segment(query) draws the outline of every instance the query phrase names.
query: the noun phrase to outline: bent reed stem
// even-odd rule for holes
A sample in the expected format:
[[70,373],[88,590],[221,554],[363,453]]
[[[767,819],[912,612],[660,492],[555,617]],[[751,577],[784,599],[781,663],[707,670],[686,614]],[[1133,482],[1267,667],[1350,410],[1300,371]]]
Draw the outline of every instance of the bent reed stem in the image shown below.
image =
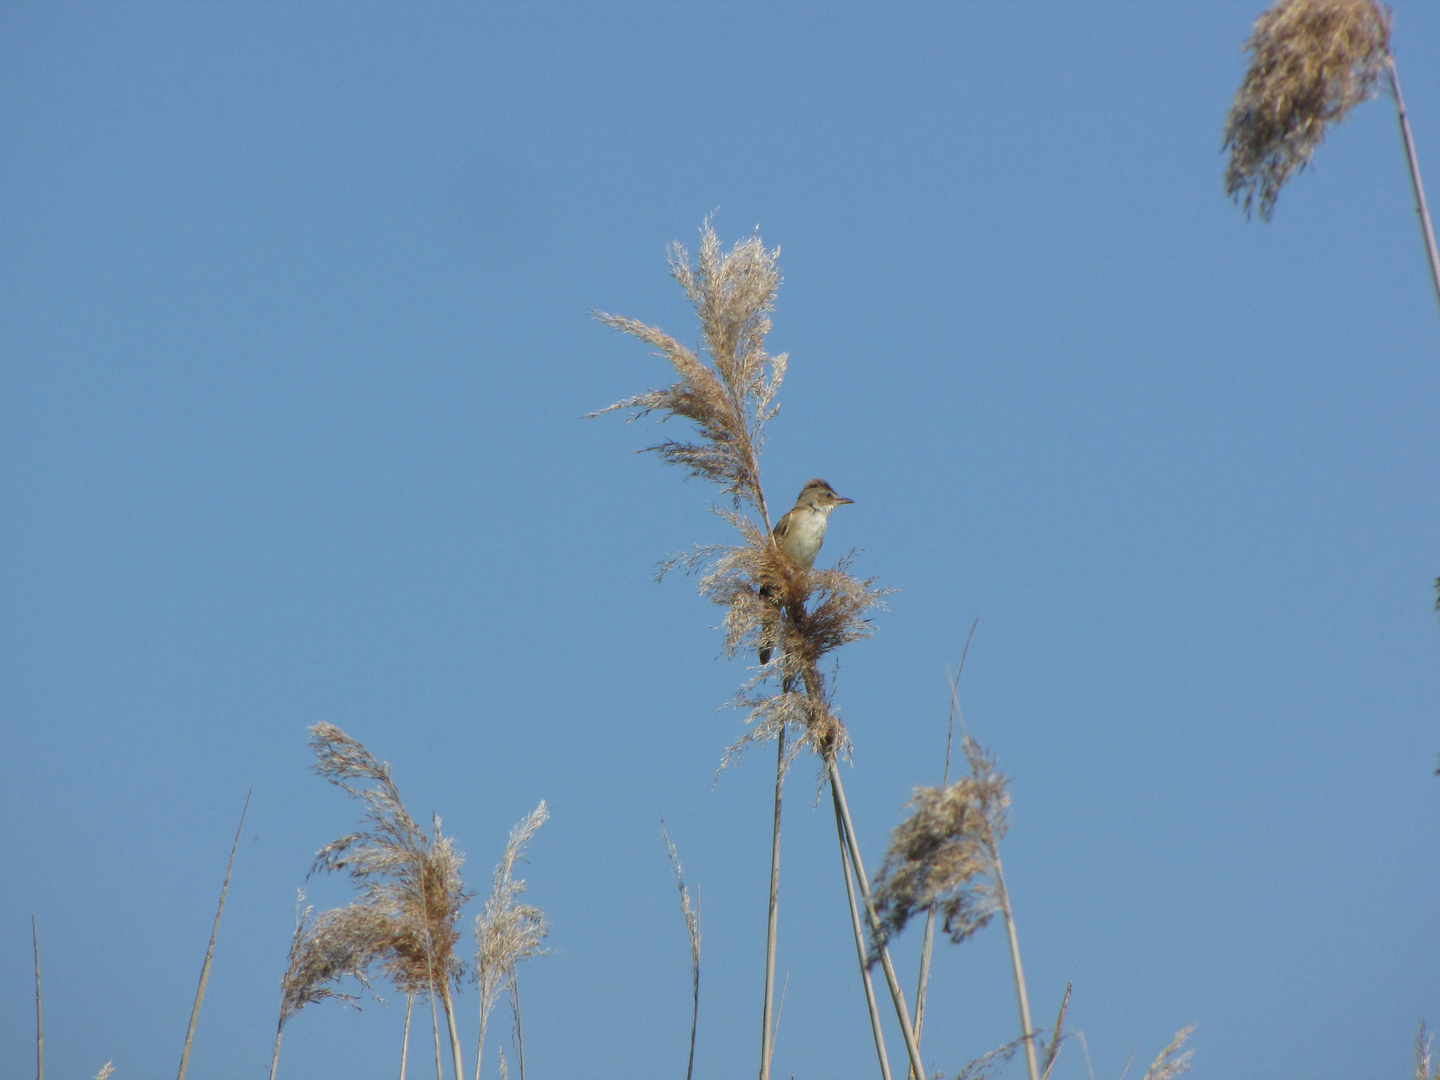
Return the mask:
[[[868,882],[836,762],[832,753],[827,758],[826,763],[838,815],[837,826],[840,832],[842,844],[847,845],[872,932],[878,933],[881,925],[875,910]],[[882,944],[879,951],[880,960],[905,1042],[911,1068],[917,1077],[924,1077],[925,1073],[904,995],[899,985],[887,947]]]
[[1040,1080],[1035,1048],[1035,1032],[1031,1023],[1026,986],[1022,967],[1014,918],[1005,885],[998,850],[992,846],[991,855],[995,870],[997,891],[1006,928],[1017,995],[1017,999],[1029,1075],[1029,1080]]
[[865,938],[855,899],[855,891],[849,853],[844,840],[845,832],[838,799],[831,799],[834,803],[843,874],[862,981],[871,1025],[881,1072],[882,1080],[892,1080],[888,1057],[866,954]]

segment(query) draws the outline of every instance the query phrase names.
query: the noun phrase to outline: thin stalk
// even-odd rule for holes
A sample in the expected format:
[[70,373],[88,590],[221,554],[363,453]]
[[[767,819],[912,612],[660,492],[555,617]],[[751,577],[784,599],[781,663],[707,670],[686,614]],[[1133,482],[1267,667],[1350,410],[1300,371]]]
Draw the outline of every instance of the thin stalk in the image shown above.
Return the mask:
[[510,982],[512,1009],[514,1025],[516,1053],[520,1080],[524,1080],[524,1064],[523,1033],[518,986],[518,973],[512,970]]
[[[918,1044],[923,1028],[924,1010],[932,957],[936,916],[936,906],[933,902],[928,908],[923,939],[916,997],[915,1035]],[[973,635],[978,624],[978,616],[972,623],[955,675],[950,681],[950,703],[945,762],[942,787],[948,787],[948,781],[955,720],[958,709],[958,685]],[[912,1080],[924,1080],[924,1077],[912,1077]]]
[[1025,1047],[1029,1080],[1040,1080],[1034,1041],[1035,1032],[1032,1027],[1015,923],[1003,877],[1003,872],[997,847],[990,841],[990,854],[994,864],[996,889],[1006,927],[1016,989],[1022,1032]]
[[918,1044],[922,1033],[927,990],[931,964],[936,916],[936,905],[932,904],[928,909],[922,945],[916,995],[915,1016],[915,1035]]
[[429,982],[430,992],[429,996],[432,1014],[432,1030],[434,1042],[435,1060],[437,1080],[443,1080],[443,1072],[440,1039],[433,978]]
[[36,1036],[37,1060],[37,1080],[44,1080],[43,1033],[43,1024],[41,982],[41,970],[38,943],[38,925],[36,917],[32,915],[32,937],[34,953],[36,1016],[37,1029]]
[[1425,197],[1413,139],[1401,91],[1395,62],[1393,54],[1387,53],[1386,60],[1387,73],[1397,108],[1397,114],[1414,194],[1424,242],[1438,305],[1440,305],[1440,254],[1437,249],[1433,228]]
[[785,730],[782,724],[778,740],[777,767],[775,788],[766,947],[765,980],[762,1014],[762,1041],[759,1080],[769,1080],[774,1033],[772,1026],[773,988],[775,967],[778,913],[778,898],[782,809],[782,795],[785,767]]
[[[698,1026],[699,976],[699,965],[698,960],[693,964],[692,977],[693,1000],[692,1005],[692,1025],[686,1080],[692,1080],[694,1059]],[[783,1010],[784,993],[782,988],[781,1006]],[[777,1014],[776,1026],[778,1034],[778,1024],[779,1018]]]
[[483,1052],[483,1047],[489,1020],[489,1008],[486,1001],[487,994],[485,984],[481,982],[478,989],[479,1005],[479,1031],[477,1043],[476,1066],[474,1074],[474,1080],[480,1080]]
[[441,1002],[446,1016],[453,1060],[454,1074],[456,1080],[463,1080],[464,1074],[459,1039],[455,1021],[452,999],[448,982],[442,985],[442,998]]
[[835,804],[837,832],[841,839],[840,853],[848,903],[865,997],[881,1072],[882,1080],[892,1080],[889,1062],[867,958],[864,933],[856,903],[854,886],[848,851],[844,842],[844,826],[841,820],[838,800]]
[[[833,797],[838,811],[837,827],[840,831],[842,844],[847,845],[872,932],[879,936],[880,922],[874,907],[865,870],[835,760],[832,756],[827,762]],[[917,1078],[926,1076],[904,995],[900,988],[887,948],[882,944],[880,950],[880,960],[905,1041],[911,1067]]]
[[402,1043],[402,1056],[400,1068],[400,1080],[406,1080],[406,1072],[408,1053],[408,1041],[413,1003],[413,994],[406,994],[407,1002]]
[[272,1062],[269,1076],[269,1080],[275,1080],[282,1035],[283,1035],[283,1023],[277,1027],[277,1032],[272,1055]]
[[239,824],[234,838],[210,939],[205,956],[180,1061],[177,1080],[184,1080],[186,1073],[194,1035],[207,986],[216,941],[234,861],[253,789],[247,793]]

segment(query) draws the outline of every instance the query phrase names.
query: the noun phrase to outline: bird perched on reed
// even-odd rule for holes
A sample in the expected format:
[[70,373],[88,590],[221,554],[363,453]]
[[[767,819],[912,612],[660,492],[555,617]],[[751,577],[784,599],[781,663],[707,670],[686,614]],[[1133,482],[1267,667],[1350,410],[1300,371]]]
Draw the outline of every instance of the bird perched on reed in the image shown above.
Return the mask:
[[[804,485],[793,508],[783,515],[773,529],[773,537],[784,554],[797,566],[807,570],[812,567],[823,541],[830,513],[839,505],[853,503],[852,499],[839,496],[825,480],[815,477]],[[759,660],[762,665],[768,663],[773,650],[773,642],[767,642],[759,648]],[[772,598],[772,591],[768,586],[761,589],[761,596]]]

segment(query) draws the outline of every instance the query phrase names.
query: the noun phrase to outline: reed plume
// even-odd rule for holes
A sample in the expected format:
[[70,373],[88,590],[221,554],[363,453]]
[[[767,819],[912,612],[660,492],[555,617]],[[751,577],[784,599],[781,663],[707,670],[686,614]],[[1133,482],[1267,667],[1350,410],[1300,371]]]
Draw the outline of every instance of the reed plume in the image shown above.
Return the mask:
[[910,919],[935,907],[943,916],[942,928],[957,945],[987,924],[996,912],[1004,916],[1021,1021],[1020,1045],[1025,1049],[1030,1080],[1041,1079],[1013,912],[1005,883],[998,845],[1009,827],[1008,779],[995,770],[993,759],[966,733],[961,741],[971,774],[950,785],[917,788],[908,805],[911,813],[894,831],[874,892],[870,963],[882,960],[888,940],[903,929]]
[[[694,263],[682,245],[670,246],[669,269],[698,314],[704,355],[659,329],[632,318],[597,312],[598,321],[645,341],[672,367],[678,379],[668,387],[627,398],[599,411],[630,410],[632,421],[654,413],[663,422],[677,417],[693,424],[693,435],[665,439],[644,449],[717,486],[732,506],[715,510],[738,532],[738,544],[701,546],[663,565],[661,574],[678,567],[701,571],[700,592],[724,610],[725,652],[730,657],[766,646],[772,658],[737,692],[735,704],[746,711],[749,730],[725,752],[722,769],[753,743],[776,740],[777,758],[759,1080],[768,1080],[774,1033],[772,1023],[777,926],[781,804],[784,776],[796,752],[808,746],[827,763],[848,752],[849,738],[832,702],[820,664],[830,651],[871,633],[864,614],[881,603],[883,592],[849,574],[847,560],[831,571],[793,565],[775,542],[758,464],[767,426],[779,409],[776,396],[786,371],[787,355],[767,353],[765,344],[780,282],[779,249],[767,250],[758,234],[739,242],[727,253],[707,218]],[[787,732],[797,737],[787,750]]]
[[358,996],[339,988],[343,980],[351,977],[365,990],[371,990],[367,972],[383,947],[385,927],[375,925],[380,913],[356,905],[327,912],[312,922],[310,916],[313,908],[303,905],[305,894],[298,890],[295,927],[281,984],[282,996],[272,1056],[270,1080],[274,1080],[283,1033],[287,1023],[307,1005],[330,999],[358,1008]]
[[1190,1025],[1177,1033],[1172,1041],[1160,1053],[1144,1074],[1143,1080],[1173,1080],[1191,1069],[1192,1050],[1181,1051],[1188,1039],[1195,1029],[1195,1025]]
[[1223,146],[1231,152],[1225,179],[1226,193],[1250,215],[1253,207],[1264,221],[1271,218],[1280,189],[1292,175],[1308,166],[1328,127],[1343,120],[1352,108],[1375,96],[1382,75],[1393,98],[1433,287],[1440,304],[1440,261],[1391,41],[1392,21],[1390,9],[1374,0],[1279,0],[1258,19],[1244,47],[1253,57],[1226,121]]
[[464,964],[455,954],[460,910],[472,894],[465,889],[459,870],[464,860],[435,817],[428,836],[409,814],[392,779],[389,765],[373,757],[364,746],[330,723],[318,723],[311,728],[311,746],[316,755],[315,771],[365,805],[365,828],[329,843],[317,853],[311,871],[346,872],[361,891],[361,901],[342,911],[356,910],[350,919],[374,932],[372,960],[402,994],[424,992],[439,1001],[445,1012],[456,1077],[464,1074],[451,990],[464,978]]
[[1232,152],[1225,179],[1226,193],[1250,213],[1253,206],[1266,221],[1271,217],[1280,189],[1292,175],[1308,166],[1329,125],[1342,121],[1353,107],[1373,97],[1388,56],[1391,22],[1388,10],[1373,0],[1281,0],[1259,17],[1244,47],[1253,57],[1225,124],[1225,147]]
[[[893,830],[885,860],[874,888],[881,930],[872,936],[871,965],[878,959],[879,946],[901,932],[911,918],[934,908],[941,917],[941,928],[956,945],[986,925],[998,908],[993,887],[983,881],[990,867],[982,834],[987,801],[970,777],[944,787],[918,787],[906,807],[911,813]],[[994,807],[1004,796],[992,792],[988,803]],[[993,822],[989,826],[1003,832],[1004,822]]]
[[[502,991],[510,989],[517,1047],[523,1046],[520,1024],[517,967],[521,961],[542,953],[541,943],[548,934],[548,925],[541,908],[517,902],[526,889],[525,880],[514,876],[515,865],[523,856],[526,846],[550,815],[543,799],[535,810],[512,829],[502,859],[496,867],[492,892],[483,910],[475,920],[474,933],[476,942],[475,973],[479,991],[479,1032],[474,1079],[479,1080],[484,1042],[491,1013]],[[517,1055],[517,1062],[523,1077],[524,1062],[522,1050]]]

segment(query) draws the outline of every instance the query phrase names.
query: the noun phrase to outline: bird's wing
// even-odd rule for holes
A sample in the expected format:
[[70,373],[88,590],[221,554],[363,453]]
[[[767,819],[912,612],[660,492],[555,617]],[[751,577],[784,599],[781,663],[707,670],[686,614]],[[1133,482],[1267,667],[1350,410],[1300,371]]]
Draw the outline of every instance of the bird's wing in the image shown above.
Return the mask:
[[776,524],[772,531],[773,535],[777,541],[783,542],[789,532],[792,520],[793,511],[787,511]]

